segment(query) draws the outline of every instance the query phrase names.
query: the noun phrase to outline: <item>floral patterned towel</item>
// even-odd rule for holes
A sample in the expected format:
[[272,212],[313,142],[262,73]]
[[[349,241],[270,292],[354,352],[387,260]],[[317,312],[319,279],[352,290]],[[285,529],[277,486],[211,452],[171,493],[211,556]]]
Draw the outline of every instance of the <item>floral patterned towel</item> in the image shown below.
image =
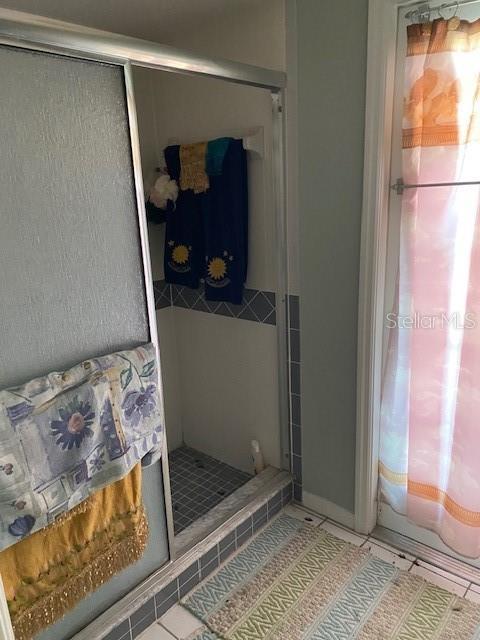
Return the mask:
[[27,535],[43,528],[84,500],[94,492],[126,476],[140,460],[147,459],[150,465],[160,458],[163,433],[161,397],[158,388],[158,372],[154,346],[148,344],[130,351],[126,351],[85,361],[65,372],[54,372],[18,387],[0,391],[0,550],[5,549]]

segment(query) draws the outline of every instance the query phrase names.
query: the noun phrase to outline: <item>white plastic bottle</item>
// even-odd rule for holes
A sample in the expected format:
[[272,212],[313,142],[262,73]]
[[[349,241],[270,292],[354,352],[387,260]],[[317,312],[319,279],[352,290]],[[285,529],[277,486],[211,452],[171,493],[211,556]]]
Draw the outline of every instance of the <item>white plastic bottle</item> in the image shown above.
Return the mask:
[[252,440],[251,444],[252,456],[253,463],[255,472],[256,475],[260,473],[265,469],[265,465],[263,455],[260,448],[259,442],[256,440]]

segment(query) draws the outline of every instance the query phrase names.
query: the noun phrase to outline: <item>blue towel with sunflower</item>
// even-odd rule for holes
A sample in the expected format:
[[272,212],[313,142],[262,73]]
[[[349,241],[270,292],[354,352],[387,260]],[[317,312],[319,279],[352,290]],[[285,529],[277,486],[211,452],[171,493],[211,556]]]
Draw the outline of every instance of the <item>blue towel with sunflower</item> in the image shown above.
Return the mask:
[[247,275],[248,255],[248,186],[246,153],[241,139],[230,139],[224,155],[221,172],[209,176],[210,188],[203,196],[201,204],[205,255],[204,273],[205,287],[205,299],[213,301],[225,301],[240,305],[243,300],[243,290]]
[[[203,226],[201,212],[201,200],[204,193],[195,193],[193,189],[180,189],[177,199],[175,208],[166,212],[166,223],[164,265],[165,279],[168,283],[186,286],[195,289],[199,287],[202,275],[203,259]],[[178,145],[166,147],[164,154],[169,175],[172,180],[180,181],[181,168],[180,157],[180,149]]]
[[158,369],[154,345],[148,344],[134,349],[87,360],[64,372],[55,372],[32,380],[21,386],[0,391],[0,551],[26,536],[47,526],[97,491],[125,477],[142,459],[154,463],[160,458],[163,439],[163,410],[158,385]]
[[[242,303],[248,263],[248,186],[246,153],[243,147],[243,141],[230,138],[219,138],[206,144],[205,170],[208,177],[208,187],[196,193],[193,189],[180,189],[175,210],[167,212],[164,261],[165,279],[168,283],[186,286],[196,290],[204,282],[206,300],[223,301],[238,304]],[[165,158],[170,178],[179,181],[181,172],[180,147],[176,145],[165,148]]]

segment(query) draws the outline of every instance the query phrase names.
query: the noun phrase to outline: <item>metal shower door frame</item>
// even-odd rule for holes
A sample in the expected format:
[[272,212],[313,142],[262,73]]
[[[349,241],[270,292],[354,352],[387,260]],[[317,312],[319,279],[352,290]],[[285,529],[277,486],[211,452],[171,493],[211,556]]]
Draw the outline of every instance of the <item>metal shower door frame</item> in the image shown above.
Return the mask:
[[[141,66],[163,71],[214,78],[225,81],[270,90],[272,99],[273,141],[273,179],[277,256],[277,280],[276,301],[279,407],[282,468],[290,470],[289,393],[287,339],[287,295],[288,289],[284,138],[285,128],[283,103],[286,80],[285,73],[235,62],[205,57],[172,47],[96,29],[12,10],[0,8],[0,45],[8,46],[111,64],[123,67],[137,207],[149,325],[150,338],[155,347],[161,368],[155,304],[144,195],[137,119],[132,72],[132,66]],[[174,533],[167,446],[166,440],[161,460],[170,563],[175,559]],[[159,370],[159,387],[163,396],[162,376]]]

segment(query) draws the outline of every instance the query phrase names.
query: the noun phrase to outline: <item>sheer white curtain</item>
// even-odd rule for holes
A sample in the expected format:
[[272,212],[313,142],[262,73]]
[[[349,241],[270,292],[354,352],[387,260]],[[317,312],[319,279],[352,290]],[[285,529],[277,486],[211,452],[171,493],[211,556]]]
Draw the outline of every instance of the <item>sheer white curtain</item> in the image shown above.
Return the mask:
[[[391,331],[382,398],[380,454],[380,485],[383,498],[397,511],[416,524],[437,532],[447,545],[462,554],[473,558],[480,555],[480,186],[463,186],[420,188],[405,191],[402,206],[400,258],[395,313],[389,317]],[[428,24],[411,25],[408,30],[408,51],[406,65],[403,146],[403,179],[409,184],[480,181],[480,20],[473,22],[440,19]]]

